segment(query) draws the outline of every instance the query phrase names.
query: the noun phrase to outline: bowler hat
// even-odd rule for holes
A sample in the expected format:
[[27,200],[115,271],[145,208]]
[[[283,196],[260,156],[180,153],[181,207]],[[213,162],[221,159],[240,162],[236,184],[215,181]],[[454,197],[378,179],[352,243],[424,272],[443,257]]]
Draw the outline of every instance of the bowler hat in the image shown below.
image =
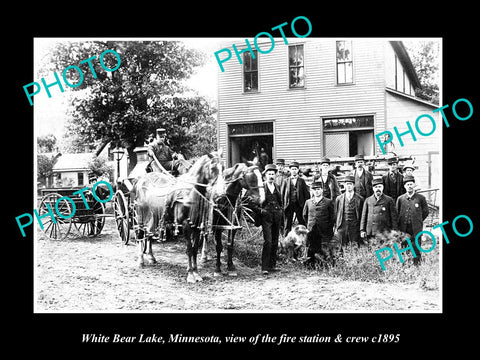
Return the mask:
[[355,177],[352,175],[346,175],[344,179],[345,184],[347,182],[355,183]]
[[403,179],[403,183],[406,184],[408,182],[415,182],[415,180],[413,176],[411,175],[405,175]]
[[358,154],[356,156],[355,154],[354,160],[357,161],[364,161],[364,155]]
[[403,169],[411,168],[412,170],[416,170],[415,169],[412,163],[408,162],[403,166]]
[[377,177],[378,178],[374,178],[372,181],[372,186],[378,185],[379,184],[383,185],[383,181],[381,177]]
[[292,168],[290,167],[295,167],[299,168],[300,167],[298,162],[294,161],[290,163],[289,167]]
[[268,171],[272,171],[272,170],[276,172],[278,171],[277,166],[274,164],[267,164],[264,169],[263,174],[264,174]]
[[276,164],[285,165],[285,160],[283,159],[277,159],[276,162]]
[[314,181],[311,185],[312,190],[313,189],[318,188],[323,188],[323,186],[322,182],[316,181],[315,183]]
[[326,157],[322,157],[320,161],[320,164],[326,163],[330,164],[330,159]]
[[162,128],[157,128],[156,131],[157,134],[162,135],[160,134],[164,134],[166,133],[166,129]]

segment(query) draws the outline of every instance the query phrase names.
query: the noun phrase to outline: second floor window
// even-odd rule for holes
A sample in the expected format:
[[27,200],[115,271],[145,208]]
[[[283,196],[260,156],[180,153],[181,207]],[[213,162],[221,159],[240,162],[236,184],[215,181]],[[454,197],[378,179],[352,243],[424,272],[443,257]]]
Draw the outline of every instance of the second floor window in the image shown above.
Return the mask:
[[253,51],[255,59],[253,58],[251,53],[252,52],[248,51],[243,54],[244,74],[244,92],[249,92],[258,91],[258,58],[257,51]]
[[304,48],[303,43],[299,45],[295,45],[289,46],[289,88],[300,88],[305,86],[304,65]]
[[337,84],[344,84],[353,83],[353,66],[352,49],[352,45],[351,41],[336,41],[336,52],[337,74]]

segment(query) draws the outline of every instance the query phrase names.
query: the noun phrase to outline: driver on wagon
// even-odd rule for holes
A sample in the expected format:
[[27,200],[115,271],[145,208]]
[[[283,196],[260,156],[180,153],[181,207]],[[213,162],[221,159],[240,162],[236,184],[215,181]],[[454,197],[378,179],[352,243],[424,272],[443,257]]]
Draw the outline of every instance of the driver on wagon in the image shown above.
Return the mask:
[[[158,128],[156,131],[156,135],[155,139],[151,140],[148,146],[148,156],[152,159],[147,167],[155,171],[161,171],[165,170],[170,171],[175,175],[179,174],[178,173],[178,169],[180,162],[178,159],[178,154],[173,151],[166,143],[166,130],[162,128]],[[165,169],[160,169],[157,162],[155,160],[155,156],[161,166]]]

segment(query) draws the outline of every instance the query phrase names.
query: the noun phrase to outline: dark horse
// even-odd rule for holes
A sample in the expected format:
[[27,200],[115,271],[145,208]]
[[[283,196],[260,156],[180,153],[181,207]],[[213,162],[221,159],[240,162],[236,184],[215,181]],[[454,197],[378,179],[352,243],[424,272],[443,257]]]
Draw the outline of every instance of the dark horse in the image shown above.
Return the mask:
[[221,276],[221,253],[223,249],[222,238],[223,231],[227,229],[227,267],[228,275],[233,276],[237,275],[235,267],[232,259],[233,255],[234,239],[239,220],[241,208],[237,203],[242,189],[247,189],[245,195],[249,197],[249,200],[261,204],[265,198],[265,194],[263,186],[262,176],[257,166],[250,166],[240,162],[233,167],[225,170],[224,175],[226,186],[225,194],[217,198],[215,211],[213,213],[212,229],[215,236],[216,248],[216,264],[214,276]]
[[221,152],[201,156],[186,173],[175,179],[168,174],[157,172],[148,173],[139,178],[132,191],[138,214],[139,234],[138,238],[139,248],[139,262],[142,266],[144,254],[149,262],[156,262],[152,252],[151,241],[156,228],[160,222],[174,221],[183,225],[183,231],[187,245],[187,253],[189,261],[187,281],[192,282],[201,280],[197,272],[196,256],[198,251],[200,230],[204,227],[211,207],[207,206],[212,202],[206,196],[220,196],[224,190],[224,186],[222,174],[223,166],[220,158]]

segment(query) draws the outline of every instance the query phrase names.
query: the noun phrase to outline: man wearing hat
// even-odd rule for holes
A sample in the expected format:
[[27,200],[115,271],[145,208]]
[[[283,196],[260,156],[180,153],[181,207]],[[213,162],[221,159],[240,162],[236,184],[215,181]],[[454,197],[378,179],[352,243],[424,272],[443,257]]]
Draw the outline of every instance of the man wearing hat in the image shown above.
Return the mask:
[[261,220],[264,242],[262,252],[262,259],[261,263],[262,273],[265,275],[272,271],[277,271],[276,266],[278,242],[279,235],[282,225],[283,213],[282,198],[280,188],[275,182],[276,173],[278,172],[276,165],[272,164],[267,164],[263,173],[266,180],[264,184],[265,194],[265,200],[261,205]]
[[334,202],[337,196],[341,194],[339,186],[335,176],[331,173],[330,168],[330,159],[326,157],[323,157],[320,162],[320,171],[321,169],[320,175],[317,181],[321,183],[323,187],[323,196],[330,199]]
[[337,237],[341,244],[342,248],[347,244],[351,242],[359,246],[362,244],[362,240],[360,236],[360,223],[364,202],[364,198],[354,191],[355,178],[352,174],[345,177],[345,185],[346,191],[335,199],[335,212],[336,216],[335,231]]
[[290,165],[291,176],[289,177],[283,182],[281,190],[283,201],[283,205],[285,213],[285,227],[284,235],[286,236],[290,231],[292,227],[294,213],[296,215],[299,225],[305,225],[302,213],[306,200],[310,198],[310,190],[304,179],[299,176],[299,163],[294,161]]
[[280,187],[281,187],[284,180],[288,178],[289,175],[285,172],[284,167],[285,169],[285,160],[283,159],[277,159],[276,164],[278,170],[275,179],[275,183]]
[[[403,184],[406,190],[406,193],[398,197],[396,204],[397,211],[399,215],[399,230],[409,235],[411,243],[415,243],[415,239],[418,233],[423,230],[423,223],[429,213],[428,205],[424,196],[415,192],[415,181],[414,177],[410,175],[406,175],[403,179]],[[421,250],[415,251],[417,257],[413,259],[415,265],[421,261]],[[418,245],[421,246],[421,237],[418,240]],[[402,245],[406,246],[407,244],[406,239]]]
[[377,234],[385,231],[396,230],[398,229],[398,217],[395,203],[391,197],[383,193],[383,182],[382,178],[374,178],[372,182],[374,193],[364,201],[360,225],[361,236],[362,238],[369,237],[373,237]]
[[334,215],[334,205],[333,201],[323,196],[324,187],[322,183],[318,181],[312,183],[313,197],[307,200],[303,209],[303,217],[307,224],[307,238],[306,242],[307,248],[307,255],[310,259],[310,263],[315,262],[315,254],[319,254],[322,259],[333,264],[335,256],[335,248],[336,242],[333,236],[333,230],[335,218]]
[[[156,131],[156,138],[148,144],[148,154],[152,159],[148,165],[157,171],[162,171],[164,170],[171,171],[175,174],[178,174],[178,168],[180,163],[177,159],[177,155],[166,143],[166,130],[162,128],[158,128]],[[158,164],[156,160],[155,162],[155,157],[163,168],[162,170]]]
[[356,193],[363,197],[365,199],[373,194],[373,190],[372,185],[373,175],[364,167],[365,165],[364,156],[358,153],[355,157],[355,169],[352,174],[354,176],[355,182],[354,188]]
[[395,202],[399,196],[405,193],[405,189],[403,185],[403,178],[402,174],[398,170],[398,158],[394,156],[387,160],[389,166],[389,170],[387,174],[383,175],[382,179],[384,187],[384,194],[392,197]]

